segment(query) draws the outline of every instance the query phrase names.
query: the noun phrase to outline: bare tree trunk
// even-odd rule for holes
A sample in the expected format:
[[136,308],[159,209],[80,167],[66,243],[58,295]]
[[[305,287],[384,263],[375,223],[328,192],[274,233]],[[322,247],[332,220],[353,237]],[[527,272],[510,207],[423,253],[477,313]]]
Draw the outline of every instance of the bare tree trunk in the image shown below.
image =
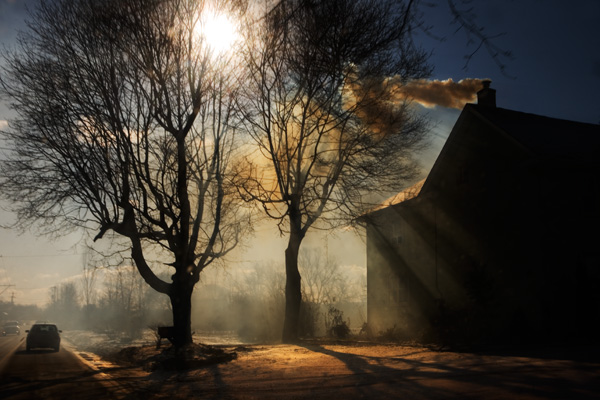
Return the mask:
[[299,249],[304,235],[300,230],[294,228],[295,223],[292,223],[287,249],[285,251],[286,276],[285,299],[286,297],[285,315],[282,339],[283,343],[293,343],[298,341],[298,329],[302,296],[301,295],[301,278],[298,267],[298,261]]
[[184,278],[179,277],[174,279],[172,290],[169,296],[171,301],[172,309],[174,332],[174,346],[181,347],[193,343],[191,329],[191,300],[193,289],[193,284]]

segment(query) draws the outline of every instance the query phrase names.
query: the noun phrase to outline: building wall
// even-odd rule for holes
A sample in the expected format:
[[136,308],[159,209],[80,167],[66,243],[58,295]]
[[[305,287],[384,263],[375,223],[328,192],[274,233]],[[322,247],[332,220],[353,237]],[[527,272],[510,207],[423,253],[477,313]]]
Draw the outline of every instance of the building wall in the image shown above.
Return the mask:
[[393,328],[404,335],[416,335],[428,325],[427,316],[435,306],[435,285],[434,254],[430,252],[412,252],[402,250],[417,250],[422,246],[426,246],[432,233],[429,229],[414,229],[410,217],[405,218],[394,209],[390,208],[379,214],[377,220],[372,222],[367,229],[367,241],[368,323],[374,333],[380,333]]
[[600,255],[598,251],[600,202],[597,178],[598,165],[582,165],[575,161],[540,158],[530,153],[482,121],[472,118],[463,118],[458,123],[422,191],[418,197],[376,212],[369,216],[367,232],[368,300],[368,323],[375,334],[392,328],[403,337],[427,340],[445,340],[459,342],[487,342],[556,341],[579,335],[587,336],[600,322]]

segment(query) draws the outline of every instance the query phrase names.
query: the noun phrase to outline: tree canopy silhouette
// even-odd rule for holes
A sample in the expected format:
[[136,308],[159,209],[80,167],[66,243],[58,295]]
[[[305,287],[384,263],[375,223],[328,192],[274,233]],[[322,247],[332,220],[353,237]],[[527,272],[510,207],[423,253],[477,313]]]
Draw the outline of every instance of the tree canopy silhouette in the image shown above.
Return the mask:
[[245,127],[259,150],[247,158],[245,168],[239,171],[236,179],[245,200],[258,202],[267,215],[277,220],[281,230],[290,235],[285,253],[286,277],[286,309],[282,340],[289,342],[297,339],[301,300],[301,278],[298,268],[298,255],[301,243],[310,228],[331,226],[355,218],[365,207],[365,195],[400,189],[417,170],[411,156],[423,143],[426,124],[411,108],[408,101],[399,101],[390,78],[403,82],[427,76],[430,72],[425,53],[414,45],[411,34],[415,23],[414,2],[389,0],[281,0],[268,11],[259,29],[251,30],[246,57],[249,72],[245,83]]
[[[17,226],[28,227],[35,223],[47,234],[67,233],[75,227],[95,230],[96,241],[111,231],[130,241],[131,256],[140,274],[152,288],[171,297],[176,345],[191,343],[190,314],[192,292],[202,270],[235,247],[246,224],[235,202],[236,193],[228,183],[237,122],[233,108],[236,88],[232,85],[234,62],[217,58],[197,30],[207,5],[201,0],[58,0],[42,2],[31,16],[27,31],[21,34],[18,49],[7,55],[0,86],[17,114],[4,136],[11,150],[1,164],[1,192],[17,213]],[[172,281],[161,280],[156,271],[156,265],[170,265]],[[220,12],[236,12],[241,3],[219,2]]]

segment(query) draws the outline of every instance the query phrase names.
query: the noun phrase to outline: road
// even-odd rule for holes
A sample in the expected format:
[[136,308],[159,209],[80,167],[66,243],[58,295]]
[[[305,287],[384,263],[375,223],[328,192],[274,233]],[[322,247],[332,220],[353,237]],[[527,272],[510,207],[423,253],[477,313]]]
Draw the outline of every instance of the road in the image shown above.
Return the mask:
[[113,393],[107,388],[106,376],[84,364],[77,356],[62,346],[59,352],[48,350],[34,350],[29,352],[25,351],[25,334],[18,336],[12,336],[0,337],[0,399],[108,399],[114,399]]

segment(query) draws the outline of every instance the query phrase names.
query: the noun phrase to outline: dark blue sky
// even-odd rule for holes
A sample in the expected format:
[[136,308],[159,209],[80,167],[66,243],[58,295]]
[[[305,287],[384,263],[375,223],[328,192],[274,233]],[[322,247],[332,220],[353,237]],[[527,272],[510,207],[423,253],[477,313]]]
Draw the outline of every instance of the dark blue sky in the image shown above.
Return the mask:
[[591,123],[600,123],[600,13],[600,0],[475,0],[470,3],[478,17],[477,21],[489,35],[506,33],[493,42],[513,53],[515,59],[506,61],[506,73],[512,77],[503,75],[488,53],[482,47],[466,68],[463,56],[475,48],[476,44],[466,47],[466,39],[463,31],[455,32],[458,26],[449,24],[449,10],[445,0],[438,1],[440,6],[429,11],[427,21],[434,25],[433,32],[447,40],[441,42],[419,35],[418,40],[422,42],[425,48],[434,50],[431,61],[435,68],[433,79],[491,78],[493,86],[497,91],[498,106],[542,115]]

